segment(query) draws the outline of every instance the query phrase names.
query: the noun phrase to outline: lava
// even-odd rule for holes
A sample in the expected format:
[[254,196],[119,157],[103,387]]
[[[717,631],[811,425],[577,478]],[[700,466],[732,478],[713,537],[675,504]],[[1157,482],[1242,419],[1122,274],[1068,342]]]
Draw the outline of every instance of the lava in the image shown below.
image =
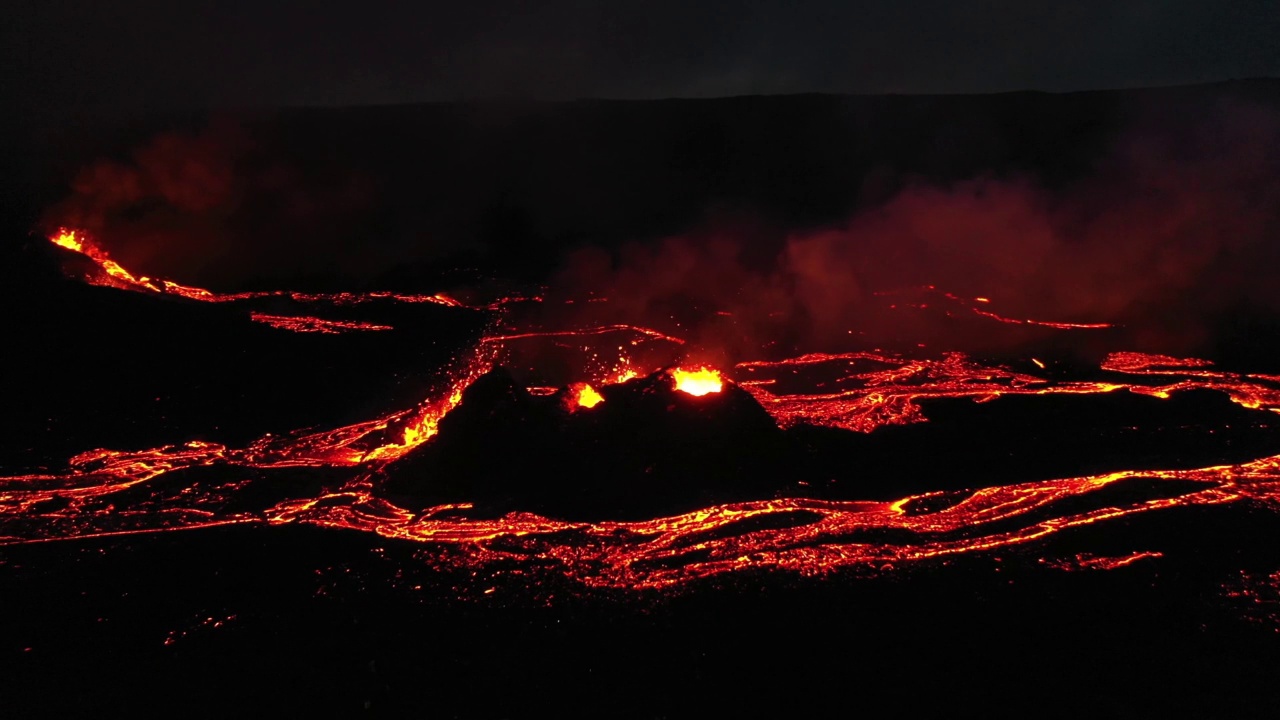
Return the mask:
[[[50,242],[64,249],[80,254],[94,262],[101,269],[102,274],[85,278],[90,284],[148,293],[164,294],[201,302],[230,303],[271,298],[279,298],[302,304],[317,304],[337,307],[359,305],[378,301],[410,304],[427,303],[448,307],[493,310],[511,303],[540,300],[540,298],[504,297],[480,306],[469,306],[444,294],[413,294],[378,291],[369,292],[307,293],[292,291],[256,291],[232,293],[220,293],[167,280],[134,275],[113,260],[82,231],[63,228],[48,238]],[[250,314],[252,319],[274,328],[295,332],[335,334],[350,331],[391,330],[391,326],[359,321],[334,320],[305,316],[286,316],[254,312]]]
[[723,387],[723,380],[719,372],[704,366],[693,370],[686,370],[678,367],[670,372],[675,382],[676,389],[694,396],[700,396],[720,392]]
[[81,240],[77,231],[61,228],[59,232],[49,238],[51,242],[64,248],[75,252],[85,254],[90,257],[94,257]]
[[1007,324],[1033,325],[1065,330],[1078,329],[1106,329],[1114,326],[1109,323],[1081,323],[1046,321],[1030,319],[1021,319],[1011,318],[978,309],[972,308],[975,314]]
[[1127,555],[1115,557],[1111,556],[1099,556],[1089,553],[1079,553],[1070,558],[1054,560],[1049,558],[1041,561],[1049,567],[1065,571],[1096,570],[1111,570],[1127,566],[1145,559],[1157,559],[1163,557],[1163,553],[1152,551],[1138,551]]
[[[607,344],[567,391],[571,409],[589,409],[604,401],[608,385],[634,378],[639,370],[624,353],[635,344],[606,341],[623,332],[645,340],[684,345],[684,339],[639,325],[604,325],[570,330],[510,328],[483,337],[431,399],[393,414],[326,430],[268,435],[239,448],[198,440],[141,450],[93,449],[70,458],[64,468],[0,477],[0,545],[199,528],[229,524],[302,524],[356,530],[434,548],[450,548],[431,562],[481,567],[535,560],[589,587],[664,588],[750,567],[818,574],[841,568],[893,567],[1016,546],[1034,549],[1047,538],[1077,528],[1180,507],[1236,504],[1280,509],[1280,454],[1238,463],[1177,470],[1129,470],[986,487],[939,500],[936,492],[883,501],[834,501],[792,496],[716,505],[685,513],[636,521],[567,522],[526,512],[473,516],[468,502],[409,510],[378,494],[384,468],[437,435],[442,418],[461,403],[464,389],[491,368],[506,346],[532,338]],[[1006,395],[1096,394],[1126,391],[1163,399],[1187,390],[1214,390],[1246,409],[1280,413],[1280,378],[1219,371],[1207,360],[1128,352],[1112,353],[1092,375],[1070,380],[1045,377],[951,353],[927,359],[871,351],[798,355],[785,359],[745,361],[732,367],[737,381],[783,428],[804,423],[858,432],[927,421],[919,404],[928,399],[961,397],[984,402]],[[67,231],[50,240],[96,261],[105,273],[100,283],[135,291],[174,293],[199,301],[222,302],[264,294],[228,295],[132,276],[77,233]],[[1162,558],[1158,551],[1143,550],[1124,555],[1078,554],[1044,561],[1059,569],[1108,570]],[[351,305],[375,299],[431,303],[469,312],[462,304],[437,295],[267,293],[299,300]],[[722,391],[726,380],[719,371],[703,366],[668,370],[677,390],[699,397]],[[254,504],[247,489],[267,486],[299,469],[321,476],[320,482],[290,491],[288,484]],[[255,320],[311,332],[337,332],[336,321],[307,317],[257,315]],[[1092,502],[1106,487],[1135,482],[1167,485],[1178,492],[1127,493]],[[820,369],[828,379],[821,388],[796,385],[797,372]],[[186,470],[225,468],[225,481],[200,483]],[[1101,327],[1089,324],[1037,323],[1074,328]]]
[[312,332],[326,334],[337,334],[348,331],[372,331],[393,330],[392,326],[365,322],[332,320],[306,316],[288,316],[272,315],[255,311],[250,313],[250,317],[253,321],[266,324],[274,328],[281,329],[302,333]]
[[[971,305],[970,301],[949,292],[943,292],[934,286],[929,285],[912,289],[913,292],[941,298],[954,305],[968,310],[976,315],[1005,324],[1036,326],[1062,330],[1100,330],[1116,327],[1111,323],[1084,323],[1012,318]],[[904,307],[921,310],[929,308],[929,303],[906,303]],[[987,305],[992,304],[989,297],[974,297],[971,302]],[[880,291],[872,294],[880,296],[894,295],[903,291]],[[899,304],[889,305],[890,309],[899,309]],[[948,311],[947,316],[953,316]]]
[[[124,533],[149,532],[235,523],[307,524],[360,530],[395,539],[460,548],[451,562],[490,563],[524,557],[531,552],[588,586],[661,588],[747,567],[787,569],[809,574],[843,567],[897,565],[1036,542],[1068,529],[1173,507],[1247,502],[1280,503],[1280,455],[1237,464],[1187,470],[1131,471],[1022,483],[973,491],[941,509],[929,510],[931,492],[890,502],[839,501],[787,498],[720,505],[680,515],[633,522],[564,522],[527,513],[512,513],[496,519],[468,517],[465,502],[410,512],[377,495],[375,480],[380,467],[434,436],[441,417],[460,402],[462,389],[489,366],[480,357],[468,365],[445,395],[410,411],[323,432],[261,439],[240,450],[203,442],[133,452],[98,450],[72,458],[66,471],[0,478],[0,544]],[[782,422],[860,417],[855,427],[923,421],[909,405],[923,397],[982,396],[1005,392],[1091,393],[1147,387],[1131,383],[1061,383],[982,365],[956,354],[930,362],[878,354],[802,356],[781,361],[745,363],[738,370],[748,372],[825,363],[878,365],[850,375],[863,386],[854,393],[775,400],[764,405]],[[317,495],[304,495],[251,511],[221,511],[222,498],[250,481],[239,480],[224,488],[168,496],[158,505],[129,508],[123,492],[188,468],[213,466],[279,472],[296,467],[347,469],[347,480]],[[1062,500],[1086,497],[1114,483],[1137,480],[1194,482],[1186,493],[1073,509]],[[1260,408],[1280,411],[1280,395],[1264,381],[1236,377],[1233,397],[1259,398]],[[1120,567],[1157,554],[1141,553],[1118,558],[1086,556],[1053,561],[1055,567],[1103,569]],[[1224,376],[1177,378],[1176,387],[1223,387]],[[874,530],[906,533],[891,544],[856,539]],[[771,529],[734,531],[766,517],[793,518]],[[723,382],[714,370],[702,368],[681,372],[707,383]],[[743,383],[745,388],[768,401],[766,385]],[[1134,355],[1114,364],[1143,372]],[[1203,363],[1185,362],[1184,372],[1202,372]],[[576,390],[579,406],[590,396],[582,385]]]
[[1180,358],[1164,355],[1134,352],[1115,352],[1108,355],[1102,365],[1102,369],[1128,373],[1149,373],[1163,372],[1175,374],[1193,368],[1200,368],[1211,367],[1213,363],[1207,360],[1195,358]]
[[573,392],[573,400],[577,407],[590,409],[605,400],[590,384],[580,383],[571,388]]
[[621,332],[631,332],[651,338],[677,344],[685,344],[685,339],[672,336],[653,329],[634,325],[617,324],[612,325],[570,330],[542,331],[533,331],[487,336],[482,341],[488,343],[504,343],[514,340],[553,337],[583,337]]

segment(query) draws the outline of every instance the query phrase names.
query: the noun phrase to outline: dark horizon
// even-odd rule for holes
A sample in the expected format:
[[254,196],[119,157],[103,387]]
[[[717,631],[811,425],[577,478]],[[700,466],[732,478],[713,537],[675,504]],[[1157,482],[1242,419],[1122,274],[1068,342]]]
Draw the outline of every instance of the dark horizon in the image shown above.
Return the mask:
[[1280,82],[1280,74],[1272,76],[1230,77],[1199,82],[1173,82],[1168,84],[1115,86],[1064,90],[1047,90],[1027,88],[973,92],[963,91],[939,92],[860,92],[804,91],[769,93],[739,93],[722,95],[643,97],[618,97],[606,95],[554,98],[514,95],[494,95],[444,99],[357,103],[341,105],[314,104],[260,105],[242,105],[172,108],[169,112],[215,113],[346,110],[432,106],[477,105],[568,105],[578,103],[651,103],[717,101],[740,99],[829,97],[834,98],[976,98],[1018,95],[1042,95],[1061,96],[1207,88],[1227,85]]
[[559,1],[531,7],[505,0],[441,7],[347,6],[334,0],[300,7],[278,0],[258,4],[250,11],[130,0],[105,7],[93,3],[23,4],[3,33],[7,85],[25,114],[46,117],[59,112],[114,115],[190,109],[358,106],[514,98],[550,101],[593,98],[627,100],[805,94],[876,95],[984,94],[1022,91],[1059,92],[1173,86],[1280,76],[1280,13],[1269,3],[1250,0],[1227,7],[1194,3],[1107,3],[1094,6],[1036,7],[1004,2],[978,9],[947,3],[812,3],[801,12],[772,0],[757,0],[723,9],[712,4],[658,3],[639,8],[587,6]]

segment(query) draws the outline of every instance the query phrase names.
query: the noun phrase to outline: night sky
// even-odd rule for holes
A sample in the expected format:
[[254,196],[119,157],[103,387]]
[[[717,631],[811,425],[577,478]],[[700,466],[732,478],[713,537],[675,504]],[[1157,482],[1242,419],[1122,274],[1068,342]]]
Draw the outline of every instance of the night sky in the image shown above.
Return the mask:
[[371,104],[501,97],[553,99],[693,97],[810,92],[861,93],[964,93],[1031,89],[1055,91],[1178,84],[1280,75],[1280,4],[1272,0],[1176,0],[1055,2],[924,0],[861,0],[794,3],[781,0],[605,2],[482,0],[455,3],[274,0],[240,3],[205,0],[20,0],[6,8],[2,47],[5,84],[22,109],[41,114],[51,109],[127,111],[190,107]]

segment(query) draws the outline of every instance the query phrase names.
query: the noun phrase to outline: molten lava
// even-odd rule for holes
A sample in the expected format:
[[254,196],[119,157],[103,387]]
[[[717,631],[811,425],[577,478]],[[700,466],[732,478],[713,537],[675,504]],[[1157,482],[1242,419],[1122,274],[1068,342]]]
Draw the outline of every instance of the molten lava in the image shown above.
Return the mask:
[[[1280,455],[1190,469],[1138,469],[1010,484],[949,494],[926,493],[888,501],[836,501],[790,496],[717,505],[682,514],[633,521],[567,522],[524,512],[470,516],[467,502],[410,511],[379,495],[379,481],[386,466],[436,436],[441,419],[461,402],[464,389],[489,369],[506,346],[537,337],[592,348],[594,360],[576,376],[566,396],[575,408],[593,408],[605,399],[597,388],[636,376],[631,354],[639,342],[683,345],[684,339],[641,326],[605,325],[565,330],[541,330],[511,325],[480,340],[435,398],[386,416],[322,431],[267,435],[239,449],[200,440],[141,450],[93,450],[71,457],[64,468],[0,477],[0,545],[174,530],[239,523],[308,525],[358,530],[439,550],[429,562],[472,568],[540,564],[591,587],[662,588],[742,569],[785,569],[811,575],[839,568],[881,568],[1022,545],[1034,554],[1046,538],[1078,528],[1173,508],[1237,505],[1261,512],[1280,507]],[[1068,381],[981,362],[957,352],[922,359],[876,351],[809,355],[736,364],[738,384],[783,427],[804,424],[861,432],[925,421],[921,401],[961,397],[981,402],[1007,395],[1097,394],[1124,391],[1160,398],[1188,390],[1216,390],[1250,411],[1280,412],[1280,377],[1213,370],[1211,361],[1127,352],[1111,354],[1092,375]],[[438,295],[253,293],[230,295],[132,276],[76,232],[65,231],[50,241],[98,262],[105,276],[92,281],[128,290],[171,293],[208,303],[267,296],[351,306],[379,298],[457,308],[461,304]],[[1052,568],[1106,570],[1161,560],[1157,550],[1135,550],[1045,559]],[[706,366],[670,370],[676,388],[695,397],[723,391],[725,379]],[[338,331],[333,321],[265,315],[255,319],[302,332]],[[1178,492],[1105,494],[1106,488],[1140,481],[1138,487],[1167,485]],[[1262,574],[1242,591],[1277,597],[1275,575]],[[329,478],[322,489],[288,484],[298,469]],[[195,468],[224,468],[226,480],[208,483]],[[825,382],[805,386],[796,377],[818,369]],[[1101,324],[1036,323],[1069,329],[1095,328]],[[504,314],[508,309],[497,303],[487,309]],[[1043,370],[1046,364],[1034,359],[1026,365]],[[1008,324],[1036,322],[993,317]]]
[[76,231],[61,228],[58,233],[50,238],[51,242],[72,251],[85,254],[91,256],[86,250],[84,245],[79,239]]
[[675,382],[676,389],[694,396],[700,396],[720,392],[723,388],[723,380],[719,372],[704,366],[696,369],[690,370],[679,368],[672,370],[671,374]]
[[573,390],[574,392],[573,398],[577,407],[590,409],[605,400],[590,384],[582,383],[574,386]]
[[[379,291],[364,293],[305,293],[290,291],[262,291],[231,293],[220,293],[167,280],[134,275],[113,260],[81,231],[63,228],[48,239],[55,245],[80,254],[93,261],[103,273],[87,279],[91,284],[141,292],[173,295],[200,302],[229,303],[270,298],[281,298],[300,303],[318,304],[339,307],[379,301],[411,304],[426,303],[457,308],[470,307],[443,294],[407,294]],[[274,328],[293,332],[335,334],[353,331],[392,330],[391,326],[367,322],[319,318],[307,315],[288,316],[255,312],[250,313],[251,319]],[[539,299],[515,297],[498,299],[491,303],[471,309],[495,310],[512,303]]]
[[274,328],[288,330],[293,332],[304,333],[338,334],[349,331],[370,331],[393,330],[392,326],[356,321],[329,320],[307,316],[282,316],[256,312],[250,312],[250,317],[253,321],[262,323]]

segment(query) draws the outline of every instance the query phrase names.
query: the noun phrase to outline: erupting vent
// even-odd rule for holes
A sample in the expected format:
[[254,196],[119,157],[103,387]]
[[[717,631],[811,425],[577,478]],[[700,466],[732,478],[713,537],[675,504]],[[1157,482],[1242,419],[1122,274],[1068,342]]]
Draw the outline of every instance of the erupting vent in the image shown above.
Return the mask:
[[722,391],[723,383],[720,373],[704,366],[693,370],[687,370],[679,368],[673,370],[672,375],[677,389],[693,396],[701,396]]
[[591,408],[604,401],[604,399],[591,385],[583,383],[574,386],[574,400],[579,407],[586,408]]
[[[496,331],[480,339],[474,351],[459,358],[455,381],[416,406],[378,418],[316,432],[265,437],[238,448],[200,441],[140,450],[91,450],[71,458],[65,468],[0,477],[0,544],[244,523],[300,523],[356,529],[390,538],[452,548],[438,563],[523,563],[532,557],[587,585],[624,588],[663,587],[742,568],[782,568],[807,573],[857,566],[878,568],[1011,546],[1030,546],[1069,529],[1175,507],[1257,503],[1271,508],[1280,502],[1280,454],[1183,469],[1144,468],[980,487],[983,468],[971,468],[974,490],[918,493],[890,501],[819,499],[793,496],[721,503],[693,511],[639,520],[574,522],[523,512],[470,515],[473,503],[447,503],[419,509],[402,508],[383,495],[380,480],[400,461],[441,432],[441,420],[462,403],[466,388],[525,343],[543,342],[589,356],[569,383],[525,394],[534,398],[556,394],[563,423],[600,423],[607,414],[586,412],[615,396],[607,386],[637,378],[635,357],[667,357],[652,369],[687,360],[686,340],[669,331],[615,323],[563,329],[521,326],[506,302],[477,307],[495,315]],[[922,358],[870,350],[740,362],[731,368],[742,392],[727,393],[721,371],[702,365],[669,369],[676,391],[701,398],[698,411],[753,399],[782,434],[797,426],[814,426],[855,433],[925,422],[922,402],[961,398],[984,402],[1007,396],[1099,396],[1124,392],[1162,400],[1185,390],[1217,391],[1247,411],[1280,412],[1280,378],[1215,370],[1208,360],[1115,352],[1086,376],[1068,380],[1045,375],[1046,362],[1033,358],[1009,365],[980,362],[957,352]],[[461,304],[444,296],[379,293],[300,294],[287,291],[227,294],[132,275],[75,231],[62,231],[51,242],[92,259],[103,271],[93,282],[132,291],[173,294],[192,301],[222,303],[266,297],[293,299],[321,307],[353,306],[376,299],[459,308]],[[326,469],[345,479],[313,492],[257,493],[271,501],[231,503],[228,496],[289,478],[302,470]],[[254,319],[285,330],[322,333],[393,329],[327,318],[257,314]],[[1107,569],[1162,557],[1142,548],[1116,557],[1084,554],[1050,559],[1050,568]],[[163,477],[180,484],[191,468],[224,468],[228,482],[149,494],[137,491]],[[1101,325],[1008,320],[955,299],[956,306],[1014,325],[1030,323],[1064,331],[1084,331]],[[608,483],[607,467],[583,482]],[[1094,500],[1118,485],[1131,490]]]

